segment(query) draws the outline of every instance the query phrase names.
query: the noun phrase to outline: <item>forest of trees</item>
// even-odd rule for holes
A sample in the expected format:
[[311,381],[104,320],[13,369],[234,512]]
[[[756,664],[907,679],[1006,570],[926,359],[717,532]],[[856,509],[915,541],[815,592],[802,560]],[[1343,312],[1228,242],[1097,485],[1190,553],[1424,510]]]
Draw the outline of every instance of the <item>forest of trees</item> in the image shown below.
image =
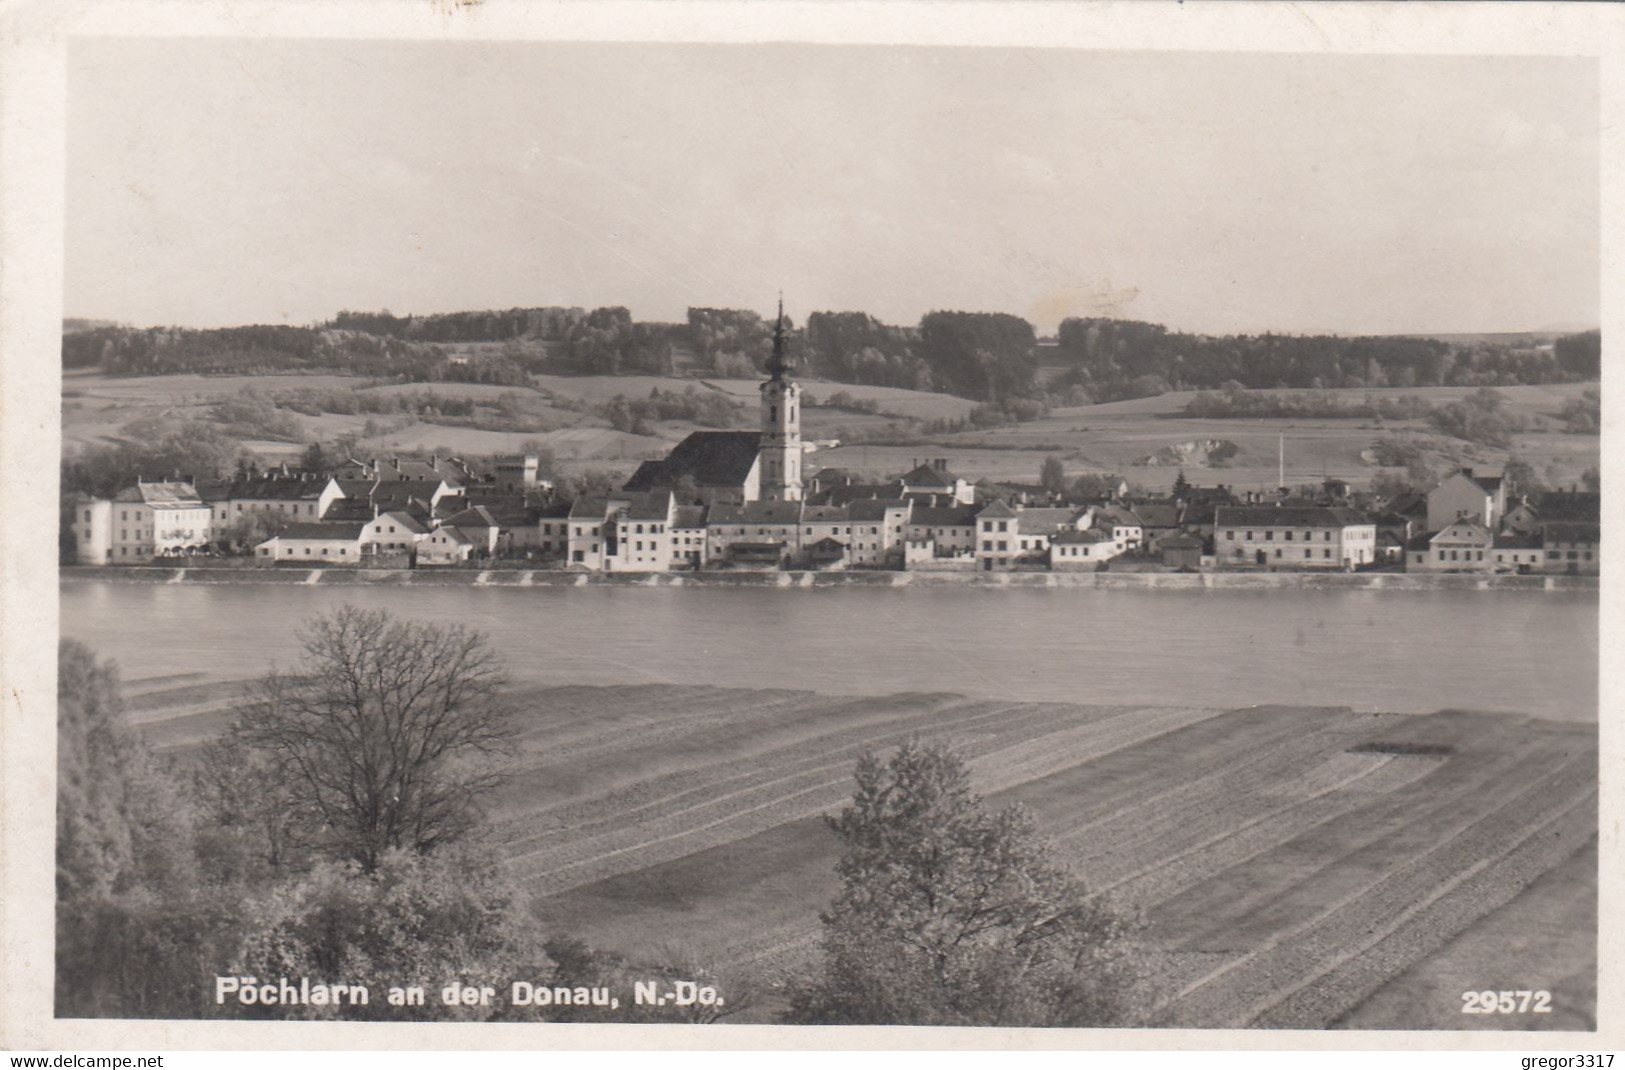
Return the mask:
[[[1056,404],[1152,396],[1172,390],[1299,388],[1323,390],[1446,385],[1492,386],[1594,379],[1600,374],[1600,332],[1592,331],[1560,338],[1550,348],[1519,348],[1498,342],[1391,336],[1194,335],[1132,320],[1068,318],[1044,358],[1062,377],[1047,388],[1040,381],[1035,329],[1021,317],[1000,313],[931,311],[914,327],[891,326],[858,311],[814,311],[803,329],[788,325],[789,358],[806,374],[843,382],[945,391],[1011,412],[1018,402]],[[670,374],[679,370],[722,378],[759,375],[771,348],[773,321],[749,309],[690,308],[684,323],[638,323],[624,306],[592,309],[548,307],[413,316],[347,311],[316,326],[251,326],[217,329],[95,327],[65,332],[61,346],[64,368],[98,368],[111,374],[250,373],[329,370],[409,381],[462,381],[521,384],[529,373],[600,374]],[[453,349],[475,344],[486,347],[473,353]]]
[[1431,338],[1395,336],[1350,337],[1274,335],[1205,336],[1175,332],[1156,324],[1111,319],[1073,318],[1060,324],[1058,362],[1070,369],[1071,378],[1099,401],[1153,395],[1177,389],[1216,390],[1231,382],[1250,389],[1285,388],[1332,389],[1452,385],[1487,386],[1579,380],[1596,377],[1598,364],[1585,356],[1600,345],[1599,332],[1589,332],[1596,344],[1562,338],[1553,351],[1522,349],[1485,341],[1468,344]]
[[1330,392],[1318,391],[1285,395],[1258,391],[1249,391],[1232,381],[1220,392],[1200,392],[1183,407],[1183,415],[1199,418],[1343,418],[1405,420],[1424,418],[1434,410],[1433,403],[1415,396],[1379,397],[1367,394],[1359,400],[1346,399]]

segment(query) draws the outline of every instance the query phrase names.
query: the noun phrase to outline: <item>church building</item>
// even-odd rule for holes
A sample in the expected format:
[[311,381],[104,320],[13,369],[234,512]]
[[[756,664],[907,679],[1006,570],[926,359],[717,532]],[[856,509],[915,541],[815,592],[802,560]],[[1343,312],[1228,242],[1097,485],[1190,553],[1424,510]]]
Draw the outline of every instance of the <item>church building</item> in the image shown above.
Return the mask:
[[767,367],[768,379],[761,384],[761,429],[757,431],[693,431],[662,460],[644,462],[625,485],[626,491],[685,490],[691,486],[696,497],[707,503],[739,504],[757,501],[802,501],[801,385],[793,378],[787,353],[782,298],[773,336],[773,349]]

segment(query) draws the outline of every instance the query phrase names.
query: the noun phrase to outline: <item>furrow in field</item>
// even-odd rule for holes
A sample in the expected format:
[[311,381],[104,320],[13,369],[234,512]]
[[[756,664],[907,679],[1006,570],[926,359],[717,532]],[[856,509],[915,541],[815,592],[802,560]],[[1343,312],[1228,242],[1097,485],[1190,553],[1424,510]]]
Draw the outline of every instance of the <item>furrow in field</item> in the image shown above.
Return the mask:
[[[876,740],[847,745],[841,753],[815,755],[812,767],[790,777],[765,778],[764,774],[751,774],[754,785],[687,808],[683,814],[627,827],[620,822],[608,833],[585,843],[576,837],[552,850],[532,851],[509,860],[520,874],[541,881],[537,890],[550,892],[660,862],[828,810],[844,799],[850,787],[850,761]],[[1074,714],[1075,709],[1058,705],[1045,710],[996,708],[981,711],[973,720],[1017,725],[1032,719],[1049,720]],[[998,745],[997,735],[987,735],[961,749],[972,755]],[[888,743],[899,742],[913,732],[909,727],[895,728]],[[569,871],[569,883],[561,886],[548,878]],[[645,852],[627,857],[632,850]]]
[[1237,844],[1237,863],[1187,891],[1167,898],[1158,907],[1158,920],[1170,930],[1187,934],[1181,945],[1187,949],[1247,948],[1273,931],[1315,913],[1322,906],[1379,875],[1397,860],[1424,851],[1472,817],[1473,800],[1489,789],[1535,781],[1552,758],[1550,749],[1532,743],[1491,759],[1452,759],[1438,764],[1432,772],[1316,824],[1263,853],[1245,854]]
[[1504,855],[1533,831],[1576,806],[1595,787],[1574,773],[1587,764],[1580,758],[1546,771],[1534,783],[1476,811],[1473,819],[1430,836],[1431,848],[1397,865],[1390,859],[1382,875],[1334,901],[1319,897],[1320,910],[1298,924],[1273,924],[1256,948],[1188,987],[1163,1009],[1163,1024],[1185,1027],[1239,1027],[1274,1003],[1281,991],[1289,992],[1322,972],[1324,963],[1420,901],[1430,901],[1446,886],[1482,861]]
[[1215,708],[1148,708],[1131,711],[1133,720],[1112,725],[1110,732],[1103,732],[1098,724],[1092,723],[1062,730],[1003,749],[976,762],[972,768],[985,783],[997,784],[990,791],[1049,776],[1116,750],[1153,738],[1166,732],[1221,715],[1227,711]]
[[[550,830],[579,828],[639,806],[652,805],[729,778],[766,770],[778,754],[800,747],[818,750],[817,737],[842,732],[833,726],[851,718],[847,705],[804,706],[788,715],[791,725],[781,730],[762,731],[752,724],[725,725],[716,730],[647,744],[638,742],[636,733],[624,733],[619,753],[590,761],[551,761],[518,774],[503,794],[509,827],[517,839],[548,835]],[[910,704],[906,710],[919,718],[941,715],[942,703]],[[869,704],[889,711],[894,719],[902,712],[895,702]],[[863,709],[863,720],[873,719],[873,713]],[[954,709],[971,709],[970,705],[960,702]]]
[[[530,874],[548,863],[537,856],[574,863],[607,850],[620,855],[628,840],[641,839],[649,843],[668,843],[686,828],[716,829],[719,819],[704,820],[719,808],[737,816],[760,815],[764,808],[780,802],[785,821],[819,812],[825,804],[813,804],[806,795],[820,788],[835,788],[834,800],[849,782],[851,761],[866,748],[900,741],[923,726],[912,722],[939,717],[939,711],[930,711],[908,722],[884,726],[887,734],[850,741],[834,754],[812,741],[812,753],[785,767],[759,769],[716,777],[686,791],[679,802],[668,796],[639,807],[637,813],[617,812],[593,826],[605,830],[597,837],[584,837],[582,826],[551,830],[519,840],[513,858],[520,872]],[[977,712],[946,723],[995,718],[1010,714],[1005,707],[975,707]],[[728,761],[709,771],[714,774],[736,770],[739,763]],[[569,838],[549,851],[548,842]]]
[[563,837],[575,837],[649,816],[660,817],[729,792],[739,785],[753,786],[775,782],[794,772],[826,769],[871,747],[898,742],[915,730],[937,737],[961,735],[976,740],[962,745],[969,752],[1003,744],[1004,739],[1046,734],[1057,720],[1074,721],[1083,716],[1101,720],[1134,716],[1137,711],[1113,708],[1101,710],[1060,705],[1010,705],[966,702],[947,709],[915,710],[909,717],[831,731],[753,756],[746,772],[732,755],[711,764],[639,782],[636,797],[616,792],[545,813],[549,828],[535,829],[544,812],[535,810],[514,820],[513,847],[531,850]]
[[1254,744],[1245,752],[1215,767],[1203,766],[1171,774],[1162,788],[1143,792],[1123,801],[1111,811],[1081,820],[1072,812],[1054,811],[1050,823],[1066,830],[1055,839],[1078,844],[1084,855],[1101,863],[1124,847],[1140,847],[1148,840],[1161,845],[1167,836],[1177,835],[1193,821],[1219,812],[1214,808],[1235,807],[1251,808],[1262,804],[1283,778],[1288,780],[1316,759],[1341,750],[1351,736],[1326,727],[1316,727],[1299,734],[1280,735]]
[[1361,806],[1372,795],[1399,790],[1432,773],[1436,762],[1424,758],[1396,758],[1355,779],[1339,785],[1332,791],[1264,819],[1244,825],[1184,853],[1163,858],[1111,889],[1119,898],[1147,909],[1278,847]]
[[[757,784],[685,809],[685,813],[628,828],[619,821],[612,831],[583,843],[576,829],[568,842],[544,853],[531,850],[512,859],[517,871],[535,882],[538,891],[551,892],[665,860],[830,809],[844,799],[849,787],[850,760],[877,740],[843,745],[840,751],[815,755],[811,767],[791,777],[751,774]],[[1074,719],[1079,709],[1065,706],[1027,706],[988,710],[944,724],[939,715],[931,726],[933,736],[961,732],[971,725],[990,724],[999,729],[960,746],[971,759],[1000,747],[1001,733],[1034,731],[1059,719]],[[1121,746],[1140,739],[1145,729],[1119,728]],[[908,727],[894,726],[887,743],[899,742],[912,733]],[[1134,710],[1100,723],[1133,722]]]
[[1177,863],[1218,842],[1261,826],[1276,827],[1285,815],[1295,813],[1373,774],[1392,760],[1386,756],[1338,754],[1316,764],[1295,779],[1290,771],[1315,757],[1294,748],[1254,766],[1259,777],[1281,776],[1281,790],[1259,791],[1257,778],[1247,787],[1236,787],[1234,778],[1215,778],[1216,783],[1201,791],[1193,791],[1148,814],[1132,813],[1086,837],[1076,848],[1080,864],[1101,890],[1114,890],[1163,867]]
[[1388,980],[1435,951],[1479,919],[1512,900],[1543,875],[1586,847],[1596,826],[1596,792],[1581,793],[1572,803],[1495,857],[1483,859],[1458,874],[1428,898],[1416,903],[1369,937],[1342,948],[1324,964],[1321,974],[1278,996],[1274,1003],[1255,1015],[1250,1025],[1268,1028],[1320,1028],[1351,1010]]
[[1277,710],[1254,708],[1232,711],[1218,718],[1201,719],[1148,740],[1137,740],[1080,765],[1018,787],[1013,794],[1042,816],[1044,827],[1069,837],[1130,813],[1172,793],[1204,789],[1209,778],[1229,775],[1274,752],[1275,748],[1315,736],[1321,729],[1337,725],[1286,716]]
[[[797,741],[792,745],[753,755],[748,766],[742,766],[737,755],[725,755],[694,767],[638,781],[632,791],[610,793],[549,810],[530,811],[510,823],[531,828],[510,840],[510,849],[530,851],[565,837],[579,837],[633,822],[669,818],[700,805],[736,796],[739,792],[777,784],[798,773],[826,769],[835,758],[855,758],[864,748],[918,728],[956,724],[1007,715],[1011,706],[967,703],[948,709],[914,710],[912,715],[854,732],[850,730],[826,733]],[[534,829],[545,817],[551,827]]]

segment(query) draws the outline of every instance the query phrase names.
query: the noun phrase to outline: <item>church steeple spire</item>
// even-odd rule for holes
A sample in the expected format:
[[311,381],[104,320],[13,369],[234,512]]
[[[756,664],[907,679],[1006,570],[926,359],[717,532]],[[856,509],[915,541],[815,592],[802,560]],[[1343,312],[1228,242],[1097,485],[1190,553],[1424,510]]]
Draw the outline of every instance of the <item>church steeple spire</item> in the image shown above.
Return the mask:
[[779,295],[778,312],[773,335],[773,349],[767,368],[772,381],[782,381],[788,369],[785,346],[783,299],[781,290]]
[[799,417],[801,385],[790,376],[786,348],[786,332],[781,291],[777,318],[774,329],[772,354],[767,364],[768,378],[760,384],[762,428],[760,443],[760,498],[770,501],[799,501],[802,496],[802,448]]

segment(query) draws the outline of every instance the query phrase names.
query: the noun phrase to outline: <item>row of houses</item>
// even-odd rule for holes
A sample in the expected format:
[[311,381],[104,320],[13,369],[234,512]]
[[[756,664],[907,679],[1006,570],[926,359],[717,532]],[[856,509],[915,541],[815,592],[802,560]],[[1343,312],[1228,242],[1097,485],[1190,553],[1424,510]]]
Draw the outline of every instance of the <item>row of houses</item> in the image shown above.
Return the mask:
[[1424,494],[1391,504],[1394,521],[1408,524],[1404,552],[1405,570],[1418,572],[1535,573],[1600,574],[1600,494],[1573,489],[1510,497],[1504,476],[1461,467]]
[[887,483],[862,483],[847,473],[825,470],[809,478],[804,500],[681,499],[672,489],[635,489],[563,502],[553,499],[528,458],[503,459],[499,478],[473,473],[458,460],[351,462],[328,474],[270,471],[219,484],[141,481],[109,500],[86,499],[75,504],[74,540],[83,564],[130,564],[223,545],[267,563],[446,565],[506,556],[590,571],[653,572],[711,567],[880,568],[998,571],[1017,569],[1089,570],[1131,554],[1137,567],[1346,570],[1399,562],[1414,571],[1598,572],[1599,496],[1570,492],[1507,500],[1502,481],[1463,468],[1429,492],[1372,519],[1351,507],[1282,499],[1238,505],[1230,494],[1196,491],[1176,501],[1025,504],[1021,495],[978,503],[976,489],[935,460]]
[[[203,489],[185,481],[140,482],[109,501],[85,500],[75,504],[75,541],[82,564],[129,564],[194,552],[274,517],[274,532],[246,547],[263,563],[444,565],[512,554],[593,571],[655,572],[716,566],[833,568],[856,567],[997,571],[1025,568],[1092,569],[1132,551],[1173,553],[1178,568],[1209,564],[1208,541],[1230,512],[1239,518],[1249,510],[1215,510],[1193,526],[1183,522],[1183,511],[1164,506],[1024,506],[999,500],[980,505],[960,501],[960,494],[913,490],[896,497],[856,497],[832,492],[819,501],[680,502],[670,490],[633,491],[554,502],[484,485],[458,485],[444,475],[401,480],[283,474]],[[1369,538],[1347,531],[1353,520],[1327,511],[1277,512],[1272,521],[1328,531],[1309,560],[1258,557],[1257,563],[1280,567],[1349,567],[1370,562]],[[1249,520],[1261,541],[1274,540],[1274,528]],[[1281,536],[1283,545],[1297,535],[1289,529]],[[1239,538],[1251,545],[1252,528]]]

